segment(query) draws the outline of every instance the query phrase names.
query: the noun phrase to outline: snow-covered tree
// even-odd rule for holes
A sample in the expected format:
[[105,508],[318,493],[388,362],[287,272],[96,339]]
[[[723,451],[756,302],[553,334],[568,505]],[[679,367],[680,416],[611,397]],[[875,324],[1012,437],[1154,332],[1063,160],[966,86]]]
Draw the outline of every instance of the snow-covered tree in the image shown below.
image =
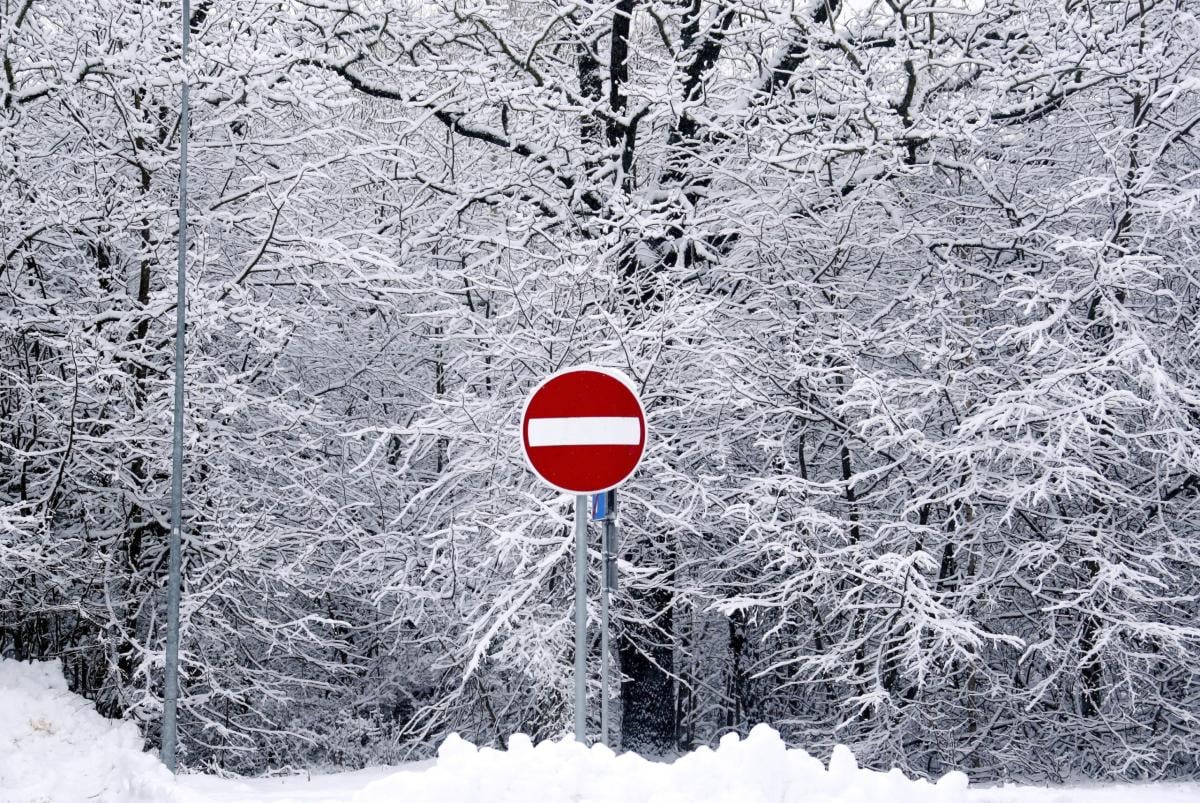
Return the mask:
[[193,60],[179,64],[173,6],[117,0],[79,12],[66,2],[4,0],[0,192],[0,652],[67,656],[75,685],[155,731],[160,697],[178,80],[191,75],[194,96],[182,724],[186,761],[248,770],[291,763],[351,763],[428,749],[449,730],[499,744],[516,730],[549,737],[568,728],[571,659],[569,499],[539,486],[517,452],[517,413],[528,389],[552,370],[582,361],[618,367],[637,379],[649,412],[650,448],[641,470],[621,491],[622,589],[615,599],[622,745],[667,753],[765,720],[814,750],[849,741],[869,761],[929,774],[960,766],[981,777],[1180,774],[1195,770],[1200,401],[1196,202],[1200,24],[1184,2],[842,4],[839,0],[543,2],[195,3]]

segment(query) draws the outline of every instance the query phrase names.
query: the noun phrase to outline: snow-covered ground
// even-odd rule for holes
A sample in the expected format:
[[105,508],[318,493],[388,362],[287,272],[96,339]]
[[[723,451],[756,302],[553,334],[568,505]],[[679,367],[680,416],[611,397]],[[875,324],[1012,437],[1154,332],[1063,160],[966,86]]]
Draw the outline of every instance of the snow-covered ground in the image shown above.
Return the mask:
[[153,755],[142,752],[142,738],[135,724],[101,718],[90,701],[68,692],[59,662],[24,663],[0,659],[0,803],[58,803],[62,801],[97,803],[140,803],[144,801],[171,801],[175,785],[170,774]]
[[787,749],[775,732],[761,725],[743,740],[727,736],[716,750],[702,748],[669,764],[652,762],[631,754],[616,755],[602,747],[585,748],[567,740],[532,745],[526,737],[514,736],[507,751],[477,748],[454,736],[441,746],[437,761],[337,774],[263,779],[225,779],[192,774],[174,781],[153,755],[143,752],[136,727],[100,717],[89,702],[68,692],[57,662],[29,664],[0,660],[0,803],[257,803],[290,801],[360,803],[1200,803],[1200,784],[1113,785],[1043,789],[1034,787],[968,788],[967,777],[954,772],[935,783],[907,778],[898,771],[882,773],[859,769],[849,749],[838,748],[827,766],[801,750]]

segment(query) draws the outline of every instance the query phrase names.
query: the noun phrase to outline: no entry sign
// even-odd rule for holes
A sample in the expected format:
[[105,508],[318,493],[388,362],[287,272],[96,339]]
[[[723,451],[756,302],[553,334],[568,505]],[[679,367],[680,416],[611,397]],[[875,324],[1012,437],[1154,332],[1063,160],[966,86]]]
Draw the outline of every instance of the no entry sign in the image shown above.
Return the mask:
[[586,366],[563,370],[537,385],[526,404],[521,423],[523,451],[532,470],[544,481],[556,489],[574,494],[594,494],[614,488],[635,470],[645,450],[646,430],[644,411],[630,380],[619,371]]

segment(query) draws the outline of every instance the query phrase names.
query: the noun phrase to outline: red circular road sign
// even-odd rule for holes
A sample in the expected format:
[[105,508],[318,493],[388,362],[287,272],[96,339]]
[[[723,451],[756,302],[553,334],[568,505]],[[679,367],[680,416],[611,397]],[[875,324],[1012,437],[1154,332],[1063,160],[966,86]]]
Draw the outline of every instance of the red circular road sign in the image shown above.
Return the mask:
[[619,371],[586,366],[560,371],[540,383],[526,402],[521,421],[523,451],[531,468],[542,480],[556,489],[574,494],[593,494],[609,490],[623,482],[637,467],[645,450],[646,438],[645,413],[630,380]]

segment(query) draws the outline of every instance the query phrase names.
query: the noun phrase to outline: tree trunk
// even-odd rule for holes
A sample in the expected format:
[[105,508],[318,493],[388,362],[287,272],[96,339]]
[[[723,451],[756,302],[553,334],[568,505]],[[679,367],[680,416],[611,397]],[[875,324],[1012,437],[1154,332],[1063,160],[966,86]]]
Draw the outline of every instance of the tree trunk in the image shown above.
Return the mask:
[[623,749],[651,755],[665,755],[675,751],[675,691],[673,646],[671,642],[673,619],[671,592],[666,588],[657,588],[646,594],[646,607],[659,614],[652,624],[627,626],[618,641],[619,656],[624,677],[621,684],[622,719],[621,724],[621,745]]

